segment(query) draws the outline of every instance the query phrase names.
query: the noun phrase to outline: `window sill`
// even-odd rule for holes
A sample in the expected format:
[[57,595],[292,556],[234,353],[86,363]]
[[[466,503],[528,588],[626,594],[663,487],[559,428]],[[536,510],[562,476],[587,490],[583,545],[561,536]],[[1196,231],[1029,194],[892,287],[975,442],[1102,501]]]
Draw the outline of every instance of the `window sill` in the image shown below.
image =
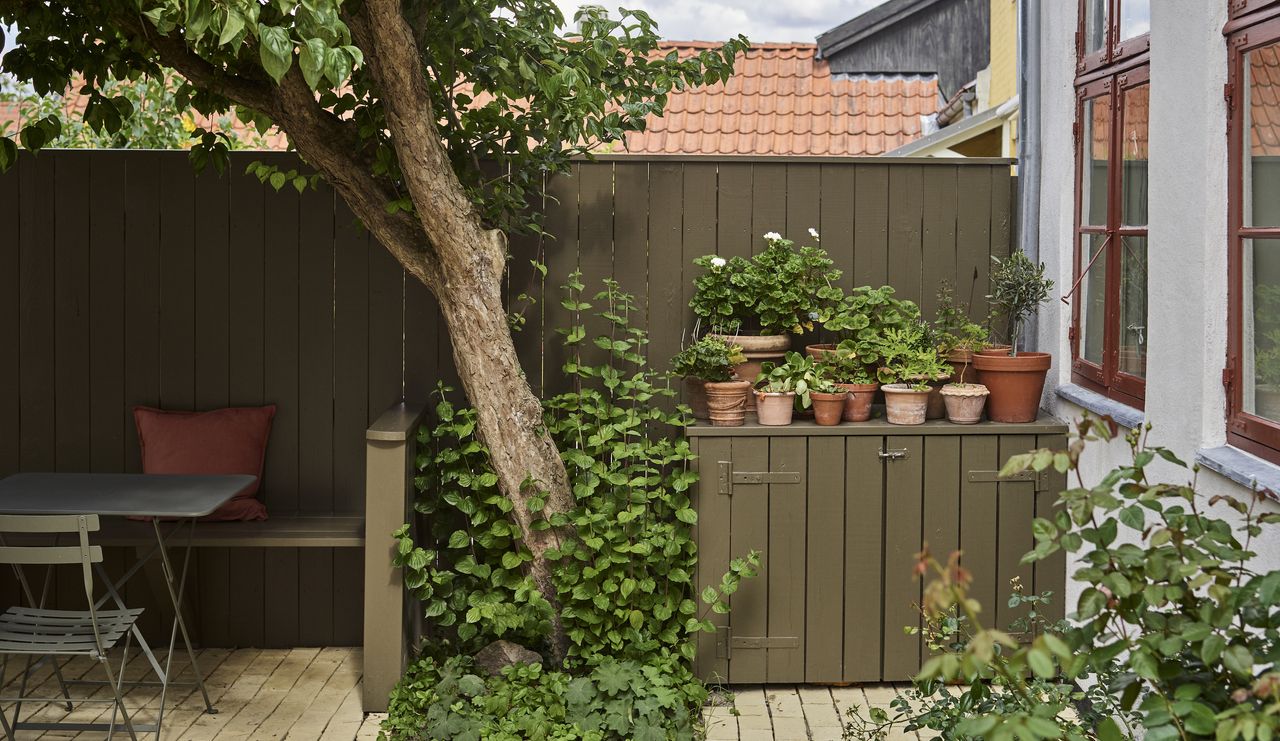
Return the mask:
[[1211,470],[1245,487],[1280,492],[1280,466],[1231,446],[1224,445],[1219,447],[1197,450],[1195,461],[1204,468]]
[[1146,419],[1143,411],[1109,398],[1077,384],[1066,383],[1059,386],[1054,390],[1057,396],[1096,414],[1109,416],[1122,426],[1131,429],[1141,426]]

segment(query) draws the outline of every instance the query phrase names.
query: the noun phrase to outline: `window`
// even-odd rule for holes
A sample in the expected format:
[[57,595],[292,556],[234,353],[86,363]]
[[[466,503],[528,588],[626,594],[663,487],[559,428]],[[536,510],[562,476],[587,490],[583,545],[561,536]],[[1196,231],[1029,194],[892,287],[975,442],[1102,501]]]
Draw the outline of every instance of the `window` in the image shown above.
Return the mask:
[[1229,106],[1229,302],[1228,356],[1224,379],[1227,389],[1227,423],[1228,443],[1280,463],[1280,98],[1280,6],[1265,8],[1258,2],[1239,5],[1252,13],[1235,13],[1227,28],[1230,65],[1227,98]]
[[1081,0],[1076,132],[1077,159],[1075,284],[1073,288],[1072,363],[1074,381],[1126,404],[1142,407],[1145,391],[1147,340],[1146,302],[1147,260],[1147,186],[1149,83],[1148,51],[1150,18],[1149,0]]

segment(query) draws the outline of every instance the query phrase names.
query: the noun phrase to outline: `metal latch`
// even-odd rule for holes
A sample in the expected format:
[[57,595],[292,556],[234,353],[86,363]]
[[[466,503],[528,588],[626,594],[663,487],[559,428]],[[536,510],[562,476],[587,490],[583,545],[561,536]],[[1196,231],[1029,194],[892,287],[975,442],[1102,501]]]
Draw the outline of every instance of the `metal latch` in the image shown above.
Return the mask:
[[909,449],[903,448],[901,449],[882,449],[878,451],[878,457],[883,461],[888,461],[903,460],[909,458]]
[[1050,471],[1038,472],[1027,470],[1001,477],[998,470],[974,470],[967,473],[967,481],[971,483],[999,483],[1022,482],[1034,482],[1036,492],[1050,488]]
[[802,476],[800,472],[796,471],[732,471],[732,461],[718,461],[718,494],[732,495],[732,488],[734,484],[754,485],[767,484],[802,484]]

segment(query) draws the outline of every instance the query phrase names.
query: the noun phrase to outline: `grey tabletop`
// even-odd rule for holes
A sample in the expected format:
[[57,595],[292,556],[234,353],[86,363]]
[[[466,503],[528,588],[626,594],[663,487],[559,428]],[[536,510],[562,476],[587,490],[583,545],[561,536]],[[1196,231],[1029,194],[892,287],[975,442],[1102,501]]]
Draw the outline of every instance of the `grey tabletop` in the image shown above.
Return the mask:
[[253,483],[255,477],[247,475],[179,475],[100,473],[19,473],[0,480],[0,514],[96,514],[108,516],[145,516],[175,518],[201,517],[210,514]]

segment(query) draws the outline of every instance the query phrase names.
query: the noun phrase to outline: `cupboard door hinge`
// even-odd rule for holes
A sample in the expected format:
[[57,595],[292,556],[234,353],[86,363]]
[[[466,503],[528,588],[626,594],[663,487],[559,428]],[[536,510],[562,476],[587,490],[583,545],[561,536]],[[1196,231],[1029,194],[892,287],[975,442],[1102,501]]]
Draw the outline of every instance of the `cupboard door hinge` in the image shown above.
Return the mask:
[[733,471],[732,461],[718,461],[718,494],[732,495],[734,484],[750,485],[767,484],[801,484],[803,479],[799,471]]
[[1234,375],[1233,368],[1229,365],[1223,368],[1222,373],[1222,383],[1225,388],[1229,389],[1233,386]]
[[967,482],[972,483],[995,483],[1028,482],[1034,483],[1036,492],[1047,490],[1051,487],[1051,471],[1036,472],[1032,470],[1025,470],[1002,478],[997,470],[970,470],[967,475]]

